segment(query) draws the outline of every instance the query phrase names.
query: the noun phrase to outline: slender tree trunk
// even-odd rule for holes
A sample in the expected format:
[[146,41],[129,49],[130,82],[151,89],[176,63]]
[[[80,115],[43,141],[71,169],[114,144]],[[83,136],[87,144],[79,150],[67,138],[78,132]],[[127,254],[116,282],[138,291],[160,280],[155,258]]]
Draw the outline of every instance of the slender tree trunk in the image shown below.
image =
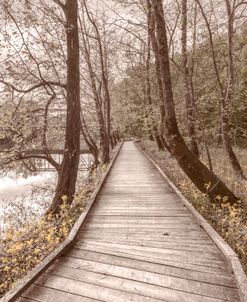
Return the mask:
[[222,128],[223,142],[233,169],[236,175],[242,179],[246,179],[241,166],[233,150],[230,134],[231,128],[230,129],[229,112],[229,107],[232,101],[234,93],[234,80],[233,47],[233,33],[234,27],[233,29],[234,14],[231,7],[229,0],[225,0],[226,7],[228,20],[228,44],[227,42],[228,53],[227,86],[226,90],[225,97],[222,101],[222,107],[221,111],[222,121]]
[[102,42],[102,38],[99,31],[98,26],[93,18],[88,11],[87,2],[86,0],[83,0],[88,19],[93,26],[95,30],[97,43],[98,43],[99,54],[101,73],[102,81],[104,92],[104,104],[106,113],[104,127],[105,131],[104,140],[102,143],[103,150],[102,151],[102,161],[105,165],[106,164],[110,162],[110,156],[111,124],[111,101],[109,89],[108,84],[107,63],[105,60],[105,55],[103,48]]
[[187,175],[196,186],[200,190],[208,195],[212,200],[219,196],[226,197],[231,204],[235,203],[238,199],[225,185],[219,178],[202,163],[199,159],[194,156],[184,141],[179,131],[175,113],[173,93],[170,70],[170,66],[168,48],[166,28],[163,9],[162,0],[151,0],[155,18],[156,26],[156,37],[158,46],[159,60],[161,71],[164,96],[165,118],[165,134],[171,153],[174,155],[180,166]]
[[99,157],[98,148],[96,143],[93,139],[88,130],[83,114],[81,112],[81,131],[85,141],[94,158],[94,162],[93,167],[96,168],[99,164]]
[[184,79],[184,86],[187,118],[188,134],[190,142],[189,141],[190,148],[193,154],[194,155],[199,158],[199,150],[196,139],[195,122],[195,116],[192,95],[190,84],[190,76],[188,63],[187,42],[187,0],[182,0],[182,35],[181,39],[182,45],[182,51]]
[[220,93],[221,117],[221,128],[220,130],[222,137],[225,150],[228,155],[231,164],[234,171],[237,176],[243,179],[246,179],[243,172],[242,168],[236,156],[232,147],[230,135],[229,112],[229,105],[232,99],[234,84],[234,79],[233,56],[233,29],[234,13],[232,10],[230,2],[227,0],[225,0],[226,7],[228,19],[228,68],[227,85],[226,89],[223,88],[217,63],[215,50],[214,46],[213,37],[209,22],[201,4],[200,0],[196,0],[197,4],[198,4],[205,22],[209,35],[209,39],[211,51],[217,82],[219,89]]
[[54,212],[59,211],[59,206],[63,202],[62,197],[66,195],[67,202],[71,204],[74,196],[79,163],[80,149],[80,81],[79,58],[79,50],[78,27],[77,19],[78,9],[78,5],[77,0],[67,0],[64,10],[65,10],[66,21],[67,43],[67,113],[66,122],[65,145],[65,151],[61,166],[58,175],[58,181],[54,198],[50,210]]
[[164,146],[162,142],[161,138],[156,132],[155,137],[155,138],[159,151],[164,151]]

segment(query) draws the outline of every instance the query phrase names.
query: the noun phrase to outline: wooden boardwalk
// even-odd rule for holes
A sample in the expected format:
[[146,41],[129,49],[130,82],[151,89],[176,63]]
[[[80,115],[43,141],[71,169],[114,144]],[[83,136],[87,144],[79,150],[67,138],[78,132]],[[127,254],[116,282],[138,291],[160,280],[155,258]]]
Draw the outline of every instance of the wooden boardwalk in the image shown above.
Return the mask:
[[154,166],[132,142],[125,142],[113,167],[84,224],[80,231],[76,242],[73,248],[57,260],[23,295],[21,302],[35,301],[46,302],[94,302],[98,301],[119,302],[133,301],[146,302],[166,301],[173,302],[212,302],[229,301],[236,302],[240,301],[238,290],[233,276],[228,268],[226,260],[213,242],[206,233],[194,220],[191,215],[185,208],[171,187],[167,184]]

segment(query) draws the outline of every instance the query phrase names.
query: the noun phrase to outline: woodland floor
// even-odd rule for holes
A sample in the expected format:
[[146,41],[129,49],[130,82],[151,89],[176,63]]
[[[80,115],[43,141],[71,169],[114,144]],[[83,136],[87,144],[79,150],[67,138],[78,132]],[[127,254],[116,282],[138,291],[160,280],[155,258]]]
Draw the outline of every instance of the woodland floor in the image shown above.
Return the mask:
[[[155,142],[146,140],[140,142],[140,145],[145,151],[163,170],[166,174],[185,196],[193,205],[227,242],[235,251],[239,256],[246,273],[247,271],[247,186],[246,182],[241,181],[235,177],[226,155],[223,149],[212,147],[210,149],[214,170],[214,171],[241,200],[244,201],[245,207],[240,209],[231,207],[220,202],[212,204],[206,196],[197,189],[181,169],[174,158],[167,151],[159,151]],[[236,153],[247,176],[247,151],[238,149]],[[206,164],[206,155],[202,152],[201,160]]]

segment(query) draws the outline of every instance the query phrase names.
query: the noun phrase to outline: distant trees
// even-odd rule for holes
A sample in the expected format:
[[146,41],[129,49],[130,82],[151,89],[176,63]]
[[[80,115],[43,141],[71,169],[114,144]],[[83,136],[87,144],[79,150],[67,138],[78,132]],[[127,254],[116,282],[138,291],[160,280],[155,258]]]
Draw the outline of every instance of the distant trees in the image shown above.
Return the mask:
[[[59,165],[50,154],[48,146],[51,141],[55,142],[61,138],[61,126],[60,122],[52,125],[49,115],[50,110],[62,95],[66,85],[57,75],[58,70],[54,67],[60,64],[63,59],[57,55],[57,48],[47,48],[48,43],[40,38],[42,29],[38,28],[34,22],[32,26],[33,31],[29,30],[31,26],[30,21],[22,22],[22,18],[29,18],[32,14],[30,7],[21,3],[22,10],[19,15],[16,15],[12,6],[5,1],[3,1],[0,6],[6,27],[1,27],[1,40],[5,48],[5,58],[1,66],[1,71],[0,82],[4,88],[1,94],[3,104],[1,110],[2,111],[1,122],[3,125],[2,130],[12,143],[11,147],[6,154],[2,158],[1,164],[13,163],[19,161],[28,161],[30,158],[35,157],[46,160],[58,170]],[[34,148],[43,149],[43,155],[30,155],[27,151]],[[41,59],[37,54],[37,49],[33,46],[36,44],[43,52],[43,56]],[[50,45],[53,45],[53,41],[49,41]]]
[[[214,170],[211,158],[209,145],[214,144],[219,147],[223,144],[233,169],[238,178],[245,180],[243,170],[235,153],[234,147],[241,146],[246,146],[246,129],[244,117],[247,107],[244,103],[244,97],[246,91],[245,76],[246,44],[243,40],[246,29],[246,12],[247,8],[246,1],[209,1],[191,0],[171,1],[162,1],[165,17],[171,73],[174,95],[174,103],[179,129],[183,137],[195,156],[199,156],[205,148],[210,169]],[[150,76],[148,81],[151,85],[151,97],[153,101],[152,110],[148,110],[150,115],[143,118],[138,114],[139,125],[145,125],[145,121],[149,118],[157,121],[158,99],[162,99],[162,92],[158,74],[159,63],[156,57],[157,49],[153,38],[151,42],[153,51],[150,58],[148,48],[149,43],[148,36],[154,35],[154,27],[150,11],[150,1],[146,1],[146,5],[141,1],[132,4],[128,1],[121,1],[121,6],[131,8],[130,17],[125,20],[127,25],[126,36],[132,35],[131,43],[133,67],[128,69],[125,82],[130,82],[128,88],[135,89],[136,101],[133,95],[127,94],[132,101],[132,105],[136,102],[138,94],[145,101],[145,97],[134,79],[139,77],[140,81],[145,85],[145,62],[139,62],[138,57],[149,58],[148,68]],[[132,123],[133,132],[138,133],[137,124]],[[160,132],[162,133],[163,124],[161,120]],[[161,103],[161,118],[164,113]],[[141,40],[137,30],[142,33]],[[146,16],[147,23],[144,22]],[[137,75],[133,76],[134,71]]]
[[[110,148],[115,146],[119,139],[119,133],[111,126],[111,99],[109,87],[110,77],[108,46],[106,40],[106,34],[85,1],[65,1],[55,0],[51,2],[30,3],[24,1],[20,3],[21,10],[19,15],[16,14],[14,5],[4,1],[0,3],[4,12],[6,27],[0,30],[1,38],[8,47],[8,51],[4,63],[1,67],[2,71],[0,79],[4,104],[0,109],[3,114],[1,118],[0,124],[5,126],[1,130],[1,135],[8,137],[9,144],[7,153],[1,154],[1,164],[5,165],[11,163],[22,162],[24,166],[32,168],[26,161],[33,158],[44,159],[54,166],[58,173],[58,181],[54,198],[50,210],[56,212],[65,198],[68,203],[72,202],[75,191],[80,152],[80,132],[94,157],[94,168],[101,162],[107,164],[110,159]],[[62,163],[58,163],[48,151],[56,141],[60,145],[64,143],[64,155]],[[33,149],[43,149],[43,154],[37,155],[29,153]],[[54,110],[64,109],[65,115],[60,118]],[[93,91],[94,107],[90,102]],[[101,127],[98,135],[97,122]],[[85,75],[85,69],[88,73],[90,81]],[[100,146],[98,142],[98,137],[100,138]],[[16,42],[12,39],[16,36]]]

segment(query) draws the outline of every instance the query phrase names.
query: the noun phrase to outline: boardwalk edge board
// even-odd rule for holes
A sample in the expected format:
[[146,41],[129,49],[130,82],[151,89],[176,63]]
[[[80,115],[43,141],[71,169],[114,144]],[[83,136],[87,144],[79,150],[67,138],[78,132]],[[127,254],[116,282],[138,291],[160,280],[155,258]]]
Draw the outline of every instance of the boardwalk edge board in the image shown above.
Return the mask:
[[214,229],[191,204],[174,184],[170,179],[153,159],[141,148],[137,142],[134,144],[141,150],[148,160],[152,162],[152,163],[163,177],[170,186],[175,192],[183,204],[193,216],[197,222],[205,231],[216,245],[222,253],[226,259],[229,266],[235,278],[238,287],[240,292],[240,296],[241,302],[247,302],[247,277],[244,271],[241,263],[237,255],[224,239],[217,233]]
[[7,292],[0,300],[0,302],[12,302],[19,298],[24,291],[45,271],[48,267],[66,251],[72,246],[81,227],[84,221],[93,205],[96,198],[112,168],[120,151],[123,144],[123,140],[115,151],[111,162],[102,176],[100,181],[96,187],[85,208],[85,209],[76,222],[70,232],[69,236],[50,254],[45,258],[36,266],[23,278],[18,281],[15,287]]

